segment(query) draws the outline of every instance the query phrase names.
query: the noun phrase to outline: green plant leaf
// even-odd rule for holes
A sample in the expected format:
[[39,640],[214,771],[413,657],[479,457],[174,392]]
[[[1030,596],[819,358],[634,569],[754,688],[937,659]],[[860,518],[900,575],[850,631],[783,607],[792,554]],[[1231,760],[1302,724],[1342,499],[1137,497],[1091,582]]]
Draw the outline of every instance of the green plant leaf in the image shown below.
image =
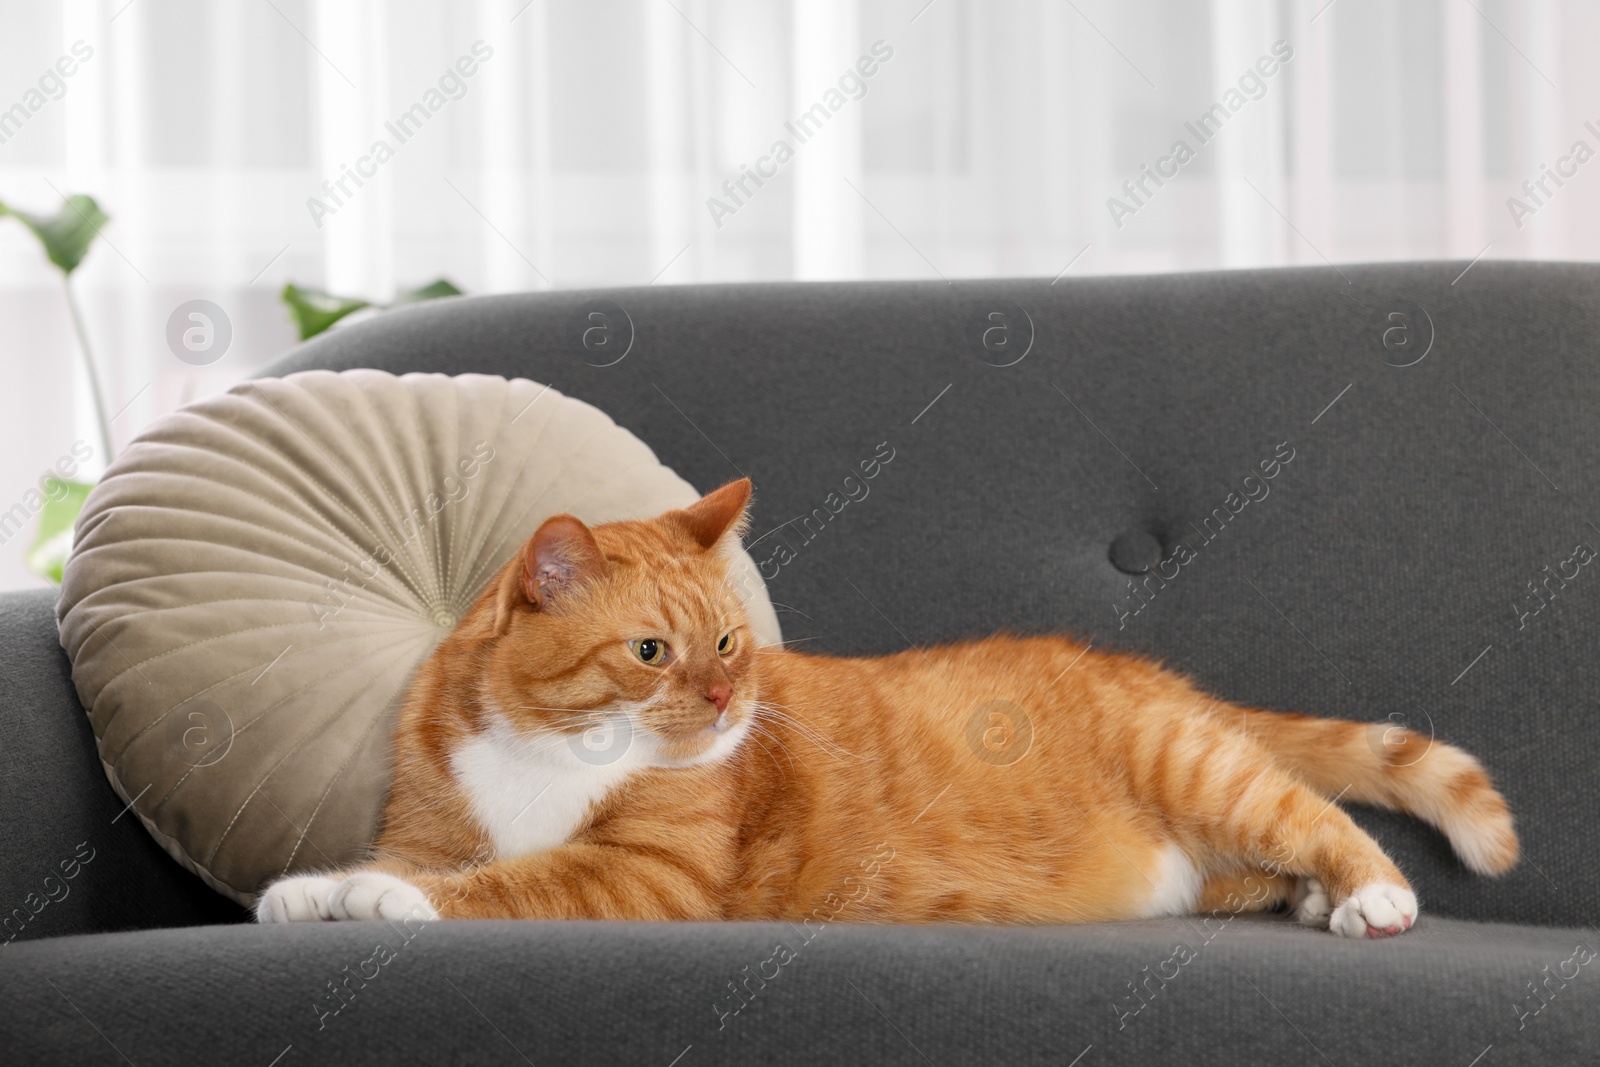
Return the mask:
[[35,234],[52,263],[69,275],[80,265],[101,228],[110,220],[91,196],[75,194],[67,197],[63,205],[54,215],[44,216],[18,211],[0,202],[0,216],[13,215]]
[[354,312],[369,307],[386,309],[411,303],[451,296],[463,295],[462,291],[447,279],[440,278],[424,286],[400,292],[390,304],[376,304],[362,298],[337,296],[321,290],[300,287],[287,282],[280,295],[296,325],[300,340],[306,340],[328,329],[341,319]]
[[391,307],[438,298],[463,295],[463,292],[447,279],[440,278],[424,286],[397,294],[393,302],[387,306]]
[[71,551],[74,525],[92,486],[84,482],[50,479],[66,489],[62,496],[54,499],[47,498],[44,506],[39,513],[38,527],[35,538],[26,555],[26,563],[30,570],[55,584],[60,584],[65,563]]
[[279,295],[289,310],[302,341],[322,333],[344,317],[358,310],[371,306],[370,302],[359,298],[341,297],[319,290],[302,288],[287,282]]

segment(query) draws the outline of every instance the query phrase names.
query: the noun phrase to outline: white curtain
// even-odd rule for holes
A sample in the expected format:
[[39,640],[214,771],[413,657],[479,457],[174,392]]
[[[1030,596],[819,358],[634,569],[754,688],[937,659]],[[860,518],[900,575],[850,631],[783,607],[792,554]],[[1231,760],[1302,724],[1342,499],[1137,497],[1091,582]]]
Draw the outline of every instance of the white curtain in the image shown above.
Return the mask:
[[[1600,233],[1600,164],[1575,159],[1576,142],[1600,152],[1600,5],[1580,0],[743,0],[0,0],[0,200],[24,210],[54,211],[63,193],[91,193],[113,218],[76,279],[120,446],[158,414],[232,384],[294,341],[276,294],[286,280],[373,299],[444,275],[469,292],[747,280],[1044,276],[1440,257],[1591,257]],[[98,445],[58,279],[20,225],[0,219],[1,515],[79,440]],[[178,360],[166,338],[173,311],[198,298],[221,307],[234,333],[227,355],[205,367]],[[23,535],[0,544],[0,588],[38,584],[21,566]]]

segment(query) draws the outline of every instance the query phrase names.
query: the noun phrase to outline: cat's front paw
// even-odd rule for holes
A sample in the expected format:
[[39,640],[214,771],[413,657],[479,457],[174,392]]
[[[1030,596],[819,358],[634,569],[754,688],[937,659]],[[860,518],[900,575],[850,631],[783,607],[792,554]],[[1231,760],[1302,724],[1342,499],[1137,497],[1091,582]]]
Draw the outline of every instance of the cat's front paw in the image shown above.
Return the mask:
[[1403,886],[1386,883],[1374,883],[1359,888],[1334,910],[1330,919],[1330,930],[1337,935],[1355,938],[1380,938],[1398,935],[1410,929],[1419,913],[1415,894]]
[[1328,928],[1333,907],[1325,886],[1321,881],[1313,877],[1306,876],[1298,880],[1291,901],[1292,912],[1296,920],[1303,924],[1320,928]]
[[330,895],[339,883],[335,879],[318,875],[301,875],[281,879],[262,893],[255,906],[255,917],[259,923],[305,922],[326,921],[332,918],[329,905]]
[[410,918],[437,920],[439,916],[426,893],[416,886],[400,878],[377,871],[365,871],[351,874],[333,888],[328,900],[331,917],[337,920],[400,920]]

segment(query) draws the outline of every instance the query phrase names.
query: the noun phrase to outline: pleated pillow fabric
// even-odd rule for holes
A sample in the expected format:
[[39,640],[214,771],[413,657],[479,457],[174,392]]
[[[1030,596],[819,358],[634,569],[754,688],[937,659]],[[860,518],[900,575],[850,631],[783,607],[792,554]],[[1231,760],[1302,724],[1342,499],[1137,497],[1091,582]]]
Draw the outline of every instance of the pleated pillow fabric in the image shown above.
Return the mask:
[[[111,784],[167,851],[221,892],[247,905],[260,887],[283,874],[357,860],[375,835],[388,788],[393,725],[414,671],[470,607],[488,580],[548,516],[567,511],[591,523],[650,516],[697,500],[697,491],[660,462],[648,446],[597,409],[540,383],[481,375],[446,376],[357,370],[251,381],[159,420],[129,446],[91,493],[79,521],[58,604],[60,633]],[[737,582],[761,643],[781,640],[775,615],[754,564],[745,556]]]

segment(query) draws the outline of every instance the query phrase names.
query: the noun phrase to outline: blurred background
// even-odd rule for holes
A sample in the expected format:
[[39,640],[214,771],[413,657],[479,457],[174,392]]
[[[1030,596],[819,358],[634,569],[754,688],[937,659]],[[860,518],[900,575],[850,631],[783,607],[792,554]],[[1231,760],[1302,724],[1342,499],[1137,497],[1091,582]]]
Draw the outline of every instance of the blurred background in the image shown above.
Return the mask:
[[[441,278],[468,293],[747,281],[1081,275],[1423,258],[1581,258],[1599,249],[1600,4],[1575,0],[531,0],[0,0],[0,203],[34,219],[0,218],[0,589],[45,585],[27,566],[28,549],[51,539],[52,470],[91,483],[107,459],[82,346],[91,348],[113,453],[155,417],[243,378],[359,300],[380,304]],[[59,254],[74,230],[90,244],[64,290]],[[299,325],[282,296],[298,286]]]

